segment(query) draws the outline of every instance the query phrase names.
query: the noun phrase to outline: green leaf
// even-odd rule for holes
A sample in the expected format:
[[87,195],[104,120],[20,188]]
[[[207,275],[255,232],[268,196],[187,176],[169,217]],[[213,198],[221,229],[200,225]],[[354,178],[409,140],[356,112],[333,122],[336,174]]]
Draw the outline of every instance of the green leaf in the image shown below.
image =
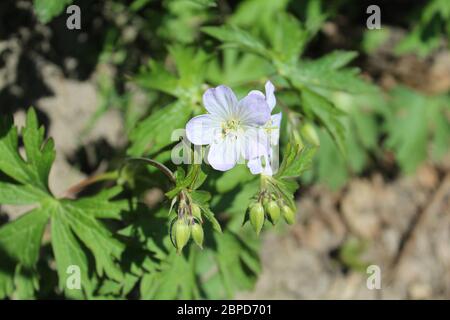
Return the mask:
[[[50,208],[53,218],[57,215],[64,221],[84,244],[94,255],[96,264],[96,270],[99,276],[102,276],[105,272],[108,277],[118,281],[122,280],[122,274],[115,261],[119,259],[124,248],[124,245],[114,238],[111,232],[100,222],[96,218],[90,211],[96,207],[98,211],[102,211],[103,200],[99,200],[91,196],[90,201],[84,198],[84,202],[65,200]],[[108,207],[108,211],[114,211],[119,212],[128,205],[124,202],[116,202]]]
[[248,290],[252,289],[256,280],[257,273],[260,272],[260,261],[255,251],[250,247],[245,245],[245,243],[238,235],[231,232],[227,232],[219,236],[216,235],[217,251],[215,254],[215,258],[217,262],[223,285],[229,298],[233,296],[236,291]]
[[312,38],[320,29],[328,17],[329,13],[322,8],[322,1],[311,0],[307,2],[305,10],[305,26],[309,33],[309,37]]
[[304,49],[306,45],[308,37],[308,33],[296,18],[286,13],[279,13],[274,20],[277,22],[267,25],[266,32],[268,34],[272,48],[275,53],[275,59],[282,63],[292,64],[296,63]]
[[48,192],[47,181],[47,177],[55,157],[54,144],[52,140],[44,141],[44,128],[38,128],[37,121],[37,117],[35,111],[31,108],[27,114],[26,126],[23,130],[23,135],[26,157],[26,162],[17,151],[18,147],[18,137],[17,128],[12,125],[12,119],[9,115],[0,120],[0,153],[2,156],[0,159],[0,170],[11,178],[23,184],[27,184],[32,185],[35,189],[39,189],[44,192]]
[[276,1],[270,0],[248,0],[240,2],[237,9],[234,13],[230,18],[230,22],[236,25],[244,27],[253,27],[258,26],[261,28],[267,25],[273,25],[273,20],[275,15],[280,12],[283,12],[288,4],[289,0],[280,0]]
[[331,98],[338,108],[345,111],[348,115],[343,120],[343,124],[345,128],[345,146],[347,153],[345,158],[337,147],[332,138],[323,130],[319,131],[321,141],[317,156],[315,160],[314,173],[320,182],[322,182],[334,189],[336,189],[344,185],[350,175],[360,173],[370,165],[371,158],[371,154],[376,154],[379,149],[379,141],[382,129],[377,119],[384,117],[388,109],[382,93],[366,95],[353,95],[340,92],[333,95]]
[[389,37],[391,32],[389,28],[387,27],[383,27],[382,29],[366,30],[364,33],[362,43],[362,48],[365,53],[369,54],[373,54],[379,48],[387,41]]
[[246,165],[242,164],[243,165],[237,165],[232,169],[226,172],[219,177],[216,181],[216,188],[219,193],[224,194],[230,191],[236,187],[240,184],[254,179],[254,176],[251,174]]
[[48,194],[30,185],[22,185],[13,183],[1,182],[0,180],[0,203],[3,204],[20,205],[24,205],[36,203],[40,201],[44,197],[48,196]]
[[179,177],[176,177],[176,185],[173,189],[166,193],[166,195],[169,199],[173,199],[175,197],[183,190],[187,188],[191,191],[191,190],[195,190],[202,185],[205,180],[207,176],[201,169],[201,165],[197,164],[191,164],[189,168],[188,174],[185,176],[183,175]]
[[323,97],[309,90],[304,89],[301,96],[304,110],[305,110],[306,114],[310,114],[322,124],[333,139],[342,153],[345,153],[345,130],[343,125],[339,117],[344,113],[335,107],[330,101]]
[[154,154],[173,142],[171,137],[175,129],[183,129],[192,113],[193,110],[180,101],[178,101],[156,111],[139,123],[137,127],[130,133],[131,146],[128,150],[128,154],[134,156],[139,156],[145,154]]
[[[32,281],[36,276],[35,266],[38,260],[41,241],[44,230],[49,218],[48,211],[38,208],[1,227],[0,230],[0,261],[2,261],[2,265],[0,269],[0,298],[11,295],[14,290],[14,284],[18,276],[21,284],[28,284],[24,281],[28,280]],[[16,271],[19,270],[19,275]]]
[[141,68],[140,73],[133,79],[137,84],[146,89],[152,89],[160,91],[171,95],[176,96],[178,92],[178,81],[176,77],[165,69],[163,65],[157,61],[151,60],[146,67]]
[[0,150],[5,156],[0,158],[0,204],[30,204],[37,207],[17,220],[8,223],[0,228],[0,254],[8,267],[0,269],[0,297],[10,296],[15,292],[20,297],[31,297],[37,286],[35,268],[39,255],[40,244],[45,226],[50,218],[52,229],[52,246],[54,251],[60,286],[70,298],[82,298],[84,293],[65,289],[68,266],[78,266],[81,272],[83,289],[86,296],[91,296],[94,286],[91,284],[87,251],[91,252],[94,258],[97,274],[100,278],[104,275],[118,281],[122,281],[122,273],[117,264],[124,247],[97,218],[119,219],[121,211],[129,207],[126,201],[109,201],[122,190],[118,187],[103,191],[96,195],[77,200],[55,199],[47,188],[48,176],[55,156],[53,144],[44,141],[44,129],[38,126],[36,114],[32,108],[27,113],[26,127],[22,130],[26,160],[19,154],[17,128],[12,126],[11,118],[2,118],[0,122]]
[[430,136],[434,140],[435,144],[441,145],[443,150],[448,149],[449,143],[449,128],[448,113],[450,109],[450,104],[447,96],[424,96],[412,90],[402,87],[398,87],[393,90],[392,95],[392,103],[391,107],[393,111],[387,122],[388,138],[386,142],[387,147],[393,150],[402,170],[407,173],[414,172],[417,166],[426,159],[428,152],[428,144]]
[[198,250],[194,247],[191,247],[190,253],[186,259],[183,255],[178,255],[174,250],[168,257],[168,259],[161,262],[160,268],[159,272],[148,273],[143,276],[140,287],[141,299],[175,299],[179,298],[184,299],[193,299],[201,297],[196,283],[195,270],[195,255],[194,250]]
[[[341,152],[340,152],[330,136],[325,131],[320,131],[319,133],[321,144],[316,157],[314,172],[318,180],[326,184],[334,190],[343,186],[349,177],[349,165],[347,159],[344,159]],[[354,155],[349,152],[349,157],[353,159]]]
[[195,89],[202,84],[205,71],[206,67],[206,61],[210,58],[204,51],[200,50],[197,51],[192,48],[181,46],[177,46],[170,46],[169,51],[170,55],[174,60],[179,78],[179,86],[189,91],[191,88]]
[[276,177],[285,178],[296,178],[302,175],[302,173],[310,168],[312,161],[316,151],[316,147],[303,147],[296,145],[288,144],[285,151],[283,161],[280,166],[279,170],[276,175]]
[[55,17],[61,14],[67,6],[73,2],[73,0],[34,0],[34,10],[39,20],[43,23],[47,23],[51,21]]
[[189,1],[204,7],[216,7],[217,5],[216,0],[187,0]]
[[203,27],[201,30],[211,36],[223,42],[226,46],[233,47],[237,47],[243,50],[257,54],[267,58],[271,56],[270,51],[266,49],[266,47],[260,40],[249,33],[243,30],[236,26],[228,25],[220,27]]
[[433,148],[433,155],[434,159],[438,160],[442,158],[448,152],[450,144],[450,122],[448,119],[448,113],[450,113],[450,103],[447,111],[447,115],[441,116],[437,116],[435,119],[435,128]]
[[201,86],[203,82],[209,56],[204,51],[191,48],[184,46],[178,45],[169,47],[169,56],[173,61],[176,67],[177,75],[173,74],[166,69],[161,63],[151,60],[147,68],[142,68],[139,73],[135,78],[135,82],[144,88],[158,90],[184,100],[194,104],[200,100]]
[[201,209],[203,214],[207,220],[211,223],[214,230],[220,233],[222,233],[222,229],[220,225],[220,224],[215,217],[214,213],[210,210],[209,206],[205,204],[199,204],[199,206]]
[[295,87],[301,90],[305,87],[320,94],[320,90],[335,91],[342,91],[352,93],[369,93],[374,92],[375,87],[361,79],[358,75],[360,70],[353,68],[348,68],[342,69],[342,67],[352,60],[356,56],[355,52],[337,51],[324,56],[319,59],[311,61],[304,61],[300,63],[295,67],[291,67],[288,71],[287,77],[291,80]]
[[267,60],[256,55],[247,53],[240,53],[239,50],[231,48],[227,48],[223,50],[223,60],[216,59],[212,60],[209,66],[207,79],[212,83],[217,85],[225,83],[232,87],[237,86],[251,82],[256,82],[265,77],[269,74],[273,73],[274,68]]
[[434,0],[432,1],[428,1],[425,7],[421,11],[420,19],[415,19],[412,31],[398,43],[394,50],[397,55],[401,55],[407,53],[413,53],[418,55],[423,58],[429,55],[433,50],[437,49],[442,42],[446,40],[445,36],[449,37],[450,33],[450,6],[448,0]]
[[53,216],[51,228],[52,242],[53,250],[55,257],[59,279],[59,288],[65,292],[66,296],[74,298],[84,298],[80,291],[76,289],[70,289],[66,286],[67,278],[71,275],[67,273],[70,266],[75,266],[80,268],[81,283],[83,284],[83,288],[87,296],[91,296],[94,288],[89,276],[88,263],[88,258],[80,245],[79,241],[75,238],[74,234],[71,230],[69,225],[64,218],[57,214]]
[[191,194],[192,199],[197,203],[204,204],[208,202],[211,198],[211,194],[209,192],[201,190],[200,191],[196,190],[198,191],[193,191]]

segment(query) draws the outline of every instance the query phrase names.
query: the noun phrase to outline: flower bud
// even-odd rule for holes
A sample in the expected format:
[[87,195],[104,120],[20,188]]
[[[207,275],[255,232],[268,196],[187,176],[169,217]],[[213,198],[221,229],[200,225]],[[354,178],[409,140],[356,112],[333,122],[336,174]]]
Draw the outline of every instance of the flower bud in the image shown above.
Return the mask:
[[174,234],[175,244],[178,252],[180,252],[187,243],[190,237],[190,228],[186,221],[183,219],[178,219],[174,224],[172,230]]
[[263,226],[265,218],[264,209],[262,205],[263,204],[257,203],[250,208],[249,219],[250,217],[250,222],[254,229],[258,236]]
[[271,200],[265,207],[266,211],[271,221],[274,225],[278,222],[280,215],[280,208],[275,201]]
[[289,207],[290,206],[284,205],[282,209],[282,213],[284,218],[287,223],[292,225],[293,224],[295,223],[295,215],[294,211]]
[[201,248],[202,248],[204,237],[204,232],[202,227],[201,224],[197,223],[194,223],[191,227],[191,231],[192,237],[195,243]]
[[193,203],[191,205],[191,209],[192,215],[193,217],[198,219],[201,223],[203,221],[201,215],[201,210],[199,206]]
[[316,146],[319,146],[320,144],[320,140],[316,130],[312,124],[307,122],[302,126],[301,131],[302,134],[307,141]]

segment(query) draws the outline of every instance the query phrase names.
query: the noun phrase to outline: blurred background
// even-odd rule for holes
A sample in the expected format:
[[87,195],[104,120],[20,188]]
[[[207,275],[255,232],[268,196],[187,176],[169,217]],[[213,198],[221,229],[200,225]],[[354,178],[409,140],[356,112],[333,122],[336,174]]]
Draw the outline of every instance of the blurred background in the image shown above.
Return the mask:
[[[50,187],[57,196],[84,178],[96,173],[123,156],[129,142],[128,135],[142,118],[151,113],[153,104],[163,98],[145,86],[145,67],[151,58],[172,65],[166,57],[168,44],[202,46],[213,52],[222,49],[220,45],[201,31],[201,27],[231,22],[246,30],[253,30],[259,22],[270,29],[272,14],[278,11],[287,12],[310,26],[315,32],[303,54],[304,59],[316,59],[335,50],[355,51],[357,56],[350,65],[361,69],[361,77],[378,88],[377,94],[357,98],[337,93],[330,98],[349,115],[345,121],[347,156],[341,155],[329,136],[319,130],[320,146],[312,168],[303,179],[297,198],[298,222],[290,228],[264,233],[261,249],[262,271],[253,289],[237,293],[237,298],[264,299],[409,299],[450,298],[450,53],[450,0],[333,1],[279,0],[214,1],[162,0],[53,1],[51,9],[45,1],[3,0],[0,4],[0,115],[12,113],[19,124],[24,122],[26,109],[33,105],[56,143],[57,159],[50,176]],[[246,76],[258,78],[258,64],[241,62],[241,79],[233,79],[233,70],[208,70],[210,79],[230,79],[240,84]],[[72,3],[81,7],[81,30],[67,30],[65,7]],[[383,273],[382,290],[368,290],[366,267],[373,264],[378,265]],[[373,3],[381,8],[381,30],[369,30],[365,24],[369,15],[366,10]],[[0,225],[14,219],[27,209],[3,205],[0,209]]]

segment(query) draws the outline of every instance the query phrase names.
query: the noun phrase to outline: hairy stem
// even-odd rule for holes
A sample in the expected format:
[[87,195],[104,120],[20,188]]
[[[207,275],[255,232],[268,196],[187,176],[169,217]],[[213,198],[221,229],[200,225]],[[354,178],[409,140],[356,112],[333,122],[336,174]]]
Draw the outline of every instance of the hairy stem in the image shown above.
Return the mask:
[[78,193],[88,186],[101,181],[114,180],[118,179],[118,171],[110,171],[112,172],[107,172],[88,177],[75,185],[69,188],[64,194],[63,198],[71,198]]
[[176,183],[176,180],[174,175],[170,169],[168,168],[163,164],[155,160],[141,157],[135,157],[133,158],[129,158],[125,161],[128,162],[143,162],[152,166],[156,168],[166,175],[169,179],[171,182]]

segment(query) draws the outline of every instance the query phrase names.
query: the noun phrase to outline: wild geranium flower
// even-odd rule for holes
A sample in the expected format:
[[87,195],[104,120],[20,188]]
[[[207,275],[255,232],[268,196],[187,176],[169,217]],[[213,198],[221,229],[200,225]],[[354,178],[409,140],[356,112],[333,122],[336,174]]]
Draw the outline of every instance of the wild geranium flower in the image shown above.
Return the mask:
[[225,171],[234,167],[239,160],[243,159],[247,160],[259,157],[267,152],[265,149],[267,138],[260,136],[264,133],[258,129],[270,120],[270,114],[271,110],[265,99],[264,95],[254,92],[250,92],[246,97],[239,101],[231,89],[222,85],[215,88],[208,89],[203,96],[203,103],[208,113],[193,118],[186,124],[186,134],[188,139],[195,145],[209,145],[209,149],[207,157],[209,163],[215,170]]
[[[272,176],[274,172],[277,158],[273,157],[277,155],[274,150],[278,145],[279,141],[279,136],[282,114],[281,112],[271,116],[270,119],[259,129],[264,132],[258,136],[268,139],[264,141],[265,145],[264,150],[268,152],[250,159],[247,165],[252,173],[253,174],[263,174]],[[275,89],[273,85],[270,81],[267,81],[265,85],[265,96],[261,91],[255,90],[251,91],[250,93],[264,98],[269,107],[271,112],[274,108],[276,104],[276,99],[274,93]]]

